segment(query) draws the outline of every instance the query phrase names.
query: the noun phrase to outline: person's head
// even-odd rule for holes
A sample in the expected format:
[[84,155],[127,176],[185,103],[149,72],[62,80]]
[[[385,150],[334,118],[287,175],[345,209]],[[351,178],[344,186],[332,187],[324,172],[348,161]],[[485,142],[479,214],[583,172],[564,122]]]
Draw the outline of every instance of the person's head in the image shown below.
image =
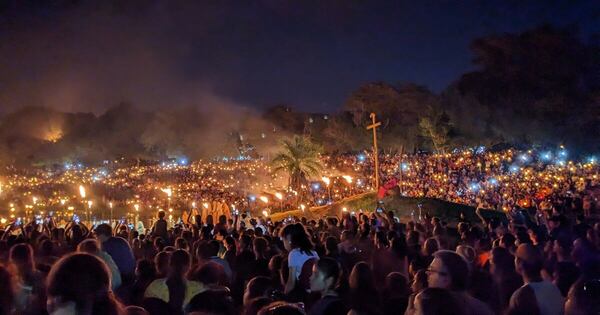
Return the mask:
[[434,258],[427,270],[428,282],[429,287],[449,289],[455,291],[463,291],[467,289],[467,286],[470,272],[468,264],[463,257],[455,252],[447,250],[440,250],[434,254]]
[[236,312],[234,304],[229,294],[229,290],[218,288],[214,288],[201,292],[192,298],[186,307],[186,314],[219,315],[235,315]]
[[414,294],[415,293],[419,292],[428,287],[428,279],[427,274],[425,269],[421,269],[417,271],[416,271],[414,275],[413,279],[411,283],[411,290]]
[[414,303],[415,311],[415,315],[458,315],[463,314],[463,311],[458,300],[456,298],[450,290],[439,288],[427,288],[416,295]]
[[217,263],[212,261],[208,261],[200,265],[194,270],[191,275],[191,280],[198,281],[202,283],[206,286],[224,285],[227,281],[227,277],[223,266]]
[[105,263],[95,256],[84,253],[75,253],[64,257],[53,266],[48,276],[47,285],[48,303],[48,310],[51,315],[57,312],[84,314],[108,314],[115,315],[120,314],[121,305],[108,293],[111,287],[110,280],[110,272]]
[[45,239],[40,243],[39,248],[39,252],[41,256],[48,257],[53,255],[54,250],[54,246],[52,241],[48,239]]
[[312,274],[310,278],[310,287],[311,291],[316,292],[323,292],[329,290],[333,290],[337,284],[341,272],[341,268],[339,264],[336,260],[331,258],[326,257],[321,259],[315,264],[314,263]]
[[143,308],[139,306],[135,306],[131,305],[133,306],[127,306],[124,311],[124,315],[150,315],[150,313]]
[[565,303],[565,315],[595,315],[600,314],[600,301],[598,298],[600,295],[600,279],[592,279],[594,280],[583,281],[585,280],[579,281],[572,286],[569,291]]
[[580,271],[574,264],[566,263],[558,263],[555,267],[553,274],[553,283],[558,287],[561,292],[563,296],[567,296],[569,289],[572,285],[578,279],[580,275]]
[[387,248],[389,245],[389,241],[385,232],[381,231],[378,231],[375,235],[375,246],[378,248]]
[[255,315],[264,307],[272,303],[273,303],[273,299],[272,299],[268,297],[258,297],[251,300],[244,304],[244,310],[243,314],[246,315]]
[[514,258],[506,248],[500,247],[496,247],[491,250],[489,260],[490,272],[492,275],[503,276],[507,274],[515,272],[514,262]]
[[9,253],[9,257],[10,263],[16,267],[19,273],[25,273],[30,271],[34,269],[34,265],[33,250],[30,244],[22,243],[18,244],[12,246]]
[[271,279],[267,277],[262,276],[258,276],[251,279],[246,286],[243,297],[243,304],[245,307],[248,306],[249,302],[254,299],[260,297],[268,297],[273,288]]
[[165,215],[166,215],[165,211],[161,210],[159,211],[158,212],[158,218],[160,219],[164,219]]
[[356,290],[363,290],[365,291],[374,289],[374,281],[372,272],[369,266],[366,262],[357,262],[354,266],[350,274],[349,281],[349,285],[351,289]]
[[226,236],[224,240],[224,247],[228,250],[235,250],[236,248],[235,243],[235,239],[231,236]]
[[189,246],[188,245],[187,240],[181,237],[180,237],[176,239],[175,243],[175,247],[178,249],[189,250]]
[[398,296],[408,296],[409,291],[407,278],[399,272],[391,272],[386,276],[385,281],[385,290],[386,294],[392,294]]
[[300,222],[295,224],[291,224],[284,227],[281,232],[281,236],[284,244],[285,249],[289,251],[296,248],[303,252],[309,253],[313,249],[313,245],[304,227]]
[[514,235],[509,233],[505,233],[500,239],[500,246],[505,248],[509,250],[509,251],[512,250],[515,246],[516,239]]
[[439,250],[439,245],[438,241],[434,238],[429,238],[424,242],[423,247],[423,254],[426,256],[431,256],[436,252]]
[[338,241],[336,237],[332,236],[328,236],[325,240],[325,247],[327,254],[332,254],[337,252],[338,250]]
[[96,236],[100,241],[100,242],[104,242],[109,239],[112,235],[113,231],[112,232],[112,227],[108,224],[103,223],[97,226],[94,231]]
[[268,248],[268,241],[263,237],[257,237],[253,239],[253,249],[254,253],[257,258],[263,258],[266,256]]
[[541,277],[540,273],[543,267],[543,258],[541,254],[533,245],[529,244],[521,244],[517,249],[515,253],[515,270],[525,278],[532,279],[537,279]]
[[135,274],[137,279],[152,279],[154,278],[156,274],[156,270],[153,262],[149,260],[145,259],[142,259],[137,261],[136,265]]
[[169,277],[183,278],[186,274],[190,268],[191,258],[188,252],[184,250],[176,250],[171,253],[169,260]]
[[281,301],[277,301],[263,307],[258,313],[258,315],[304,315],[306,314],[302,308],[295,304],[290,303]]
[[460,255],[469,263],[474,263],[477,257],[476,258],[476,253],[473,247],[466,245],[460,245],[456,247],[456,252]]
[[154,263],[156,270],[156,274],[160,277],[164,277],[168,274],[169,268],[169,263],[170,253],[165,251],[160,251],[154,258]]
[[97,255],[100,251],[100,247],[97,240],[93,239],[87,239],[83,241],[77,246],[77,251],[79,252],[88,253],[93,255]]

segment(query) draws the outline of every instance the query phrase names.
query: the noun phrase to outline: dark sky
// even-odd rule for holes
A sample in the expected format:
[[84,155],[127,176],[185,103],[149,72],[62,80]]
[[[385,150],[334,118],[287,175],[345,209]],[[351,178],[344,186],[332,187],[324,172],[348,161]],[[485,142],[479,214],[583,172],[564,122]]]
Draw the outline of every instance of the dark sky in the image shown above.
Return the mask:
[[490,1],[351,1],[300,0],[296,1],[179,1],[105,0],[91,1],[41,0],[0,0],[0,113],[25,105],[44,105],[66,110],[92,110],[98,112],[123,100],[148,108],[185,105],[204,106],[237,105],[261,108],[278,103],[286,103],[305,111],[335,111],[355,88],[366,82],[380,80],[392,83],[415,82],[439,92],[463,73],[472,69],[469,44],[474,38],[495,33],[522,31],[544,23],[578,28],[583,39],[600,32],[600,1]]

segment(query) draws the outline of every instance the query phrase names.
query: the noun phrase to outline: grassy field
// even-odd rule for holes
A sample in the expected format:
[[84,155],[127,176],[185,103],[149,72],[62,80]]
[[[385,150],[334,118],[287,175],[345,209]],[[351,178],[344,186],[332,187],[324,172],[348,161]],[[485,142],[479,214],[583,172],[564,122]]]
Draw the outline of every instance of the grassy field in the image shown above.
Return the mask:
[[[404,222],[410,220],[412,212],[418,217],[420,203],[423,216],[427,213],[434,216],[440,217],[450,223],[456,223],[461,211],[470,222],[479,222],[474,207],[444,201],[430,198],[418,198],[395,196],[389,196],[383,199],[385,211],[394,211],[396,215]],[[289,216],[307,217],[309,219],[318,219],[325,215],[330,216],[340,216],[344,207],[349,211],[353,211],[357,213],[361,210],[368,211],[373,211],[377,206],[376,193],[368,193],[359,195],[329,205],[307,209],[303,212],[299,210],[271,214],[272,220],[280,220]],[[495,217],[501,220],[505,218],[502,212],[491,210],[482,210],[482,215],[487,218],[490,217]]]

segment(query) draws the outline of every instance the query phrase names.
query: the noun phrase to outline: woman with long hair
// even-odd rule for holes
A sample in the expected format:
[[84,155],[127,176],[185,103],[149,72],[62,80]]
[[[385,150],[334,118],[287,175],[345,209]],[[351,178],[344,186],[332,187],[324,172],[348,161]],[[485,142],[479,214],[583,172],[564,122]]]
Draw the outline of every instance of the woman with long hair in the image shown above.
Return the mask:
[[289,275],[285,285],[285,293],[291,292],[296,286],[302,272],[305,263],[311,259],[317,259],[319,258],[318,254],[314,251],[314,246],[304,227],[301,223],[286,225],[281,232],[281,237],[283,241],[285,249],[288,251],[288,263]]
[[351,315],[381,314],[379,296],[375,284],[373,274],[368,264],[364,262],[360,262],[355,265],[350,274],[349,280],[351,308],[348,314]]
[[16,244],[10,249],[9,256],[9,262],[17,281],[17,310],[19,313],[32,314],[44,309],[45,305],[45,296],[44,277],[42,273],[36,269],[33,254],[33,248],[28,244]]
[[48,314],[114,315],[118,315],[122,314],[122,307],[110,292],[110,276],[108,268],[105,263],[95,256],[85,253],[74,253],[63,258],[56,263],[51,270],[48,279]]

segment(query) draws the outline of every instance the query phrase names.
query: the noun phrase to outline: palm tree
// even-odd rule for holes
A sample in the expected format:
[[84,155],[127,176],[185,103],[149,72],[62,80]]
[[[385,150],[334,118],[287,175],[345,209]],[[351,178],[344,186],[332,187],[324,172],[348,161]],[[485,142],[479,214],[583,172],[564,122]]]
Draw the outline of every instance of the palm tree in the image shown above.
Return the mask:
[[318,177],[323,169],[319,156],[322,150],[321,146],[314,143],[307,137],[295,135],[292,139],[286,139],[282,141],[282,151],[275,155],[272,161],[273,173],[283,172],[289,173],[289,186],[294,190],[299,191],[300,186],[307,181],[308,177]]

